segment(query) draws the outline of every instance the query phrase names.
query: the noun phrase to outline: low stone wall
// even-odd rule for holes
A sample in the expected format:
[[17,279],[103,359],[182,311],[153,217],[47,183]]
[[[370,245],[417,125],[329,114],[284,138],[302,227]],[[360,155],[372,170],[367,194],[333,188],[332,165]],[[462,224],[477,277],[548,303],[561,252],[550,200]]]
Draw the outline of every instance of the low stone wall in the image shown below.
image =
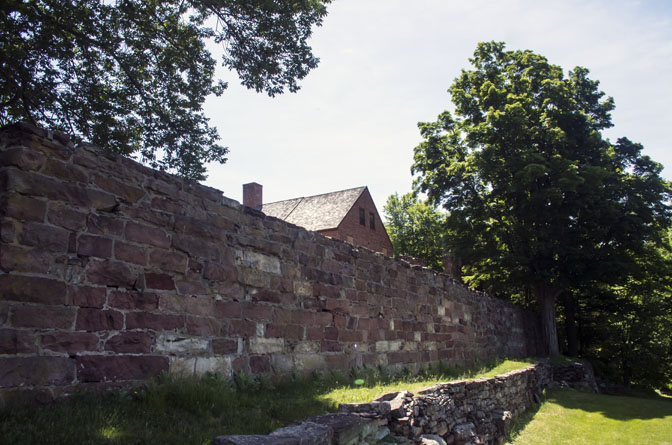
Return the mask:
[[592,366],[588,362],[579,361],[566,364],[557,364],[553,365],[553,386],[560,388],[566,388],[566,387],[588,391],[596,393],[600,392],[598,387]]
[[339,408],[339,413],[309,418],[297,425],[279,429],[267,436],[222,436],[215,438],[212,445],[274,444],[332,444],[336,445],[412,443],[441,444],[454,444],[458,445],[502,443],[509,432],[511,420],[532,404],[540,402],[543,389],[549,386],[552,381],[553,372],[548,361],[543,361],[538,364],[491,378],[442,383],[414,393],[403,391],[384,395],[370,403],[356,404],[342,404]]

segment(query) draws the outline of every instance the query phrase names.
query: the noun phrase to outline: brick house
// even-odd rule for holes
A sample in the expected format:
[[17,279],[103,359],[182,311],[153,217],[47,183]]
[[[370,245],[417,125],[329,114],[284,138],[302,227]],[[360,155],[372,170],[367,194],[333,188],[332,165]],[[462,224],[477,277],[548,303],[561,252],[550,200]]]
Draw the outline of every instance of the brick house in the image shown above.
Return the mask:
[[382,253],[387,256],[392,256],[393,252],[392,244],[368,189],[366,186],[312,196],[296,198],[272,203],[263,204],[263,189],[261,185],[256,183],[243,184],[243,205],[255,208],[266,214],[330,237],[338,239]]

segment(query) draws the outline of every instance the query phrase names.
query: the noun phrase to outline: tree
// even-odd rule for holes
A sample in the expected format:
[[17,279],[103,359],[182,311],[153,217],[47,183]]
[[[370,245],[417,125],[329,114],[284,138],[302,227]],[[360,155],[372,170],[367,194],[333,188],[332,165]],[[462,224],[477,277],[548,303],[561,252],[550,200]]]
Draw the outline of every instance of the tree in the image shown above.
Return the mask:
[[287,90],[294,92],[299,88],[297,82],[319,63],[307,42],[313,26],[319,26],[331,0],[197,0],[175,1],[141,0],[81,0],[77,1],[47,0],[6,0],[0,7],[0,126],[20,119],[66,132],[78,139],[106,147],[123,154],[135,154],[155,168],[173,171],[188,178],[203,179],[207,161],[225,162],[227,149],[218,143],[219,137],[215,128],[210,126],[201,106],[209,94],[221,95],[227,85],[221,81],[214,82],[215,61],[204,45],[211,39],[226,46],[222,65],[236,70],[244,86],[273,96]]
[[479,43],[471,61],[473,70],[464,70],[449,89],[456,112],[442,112],[436,122],[418,124],[424,141],[415,148],[413,171],[418,189],[427,193],[431,203],[441,203],[447,211],[448,245],[464,263],[465,282],[496,294],[514,293],[520,298],[533,297],[539,310],[547,353],[559,354],[555,315],[555,301],[563,293],[589,281],[615,285],[626,281],[634,265],[634,258],[650,243],[657,243],[662,229],[670,226],[672,188],[659,174],[663,167],[641,154],[642,146],[623,138],[614,144],[602,137],[601,130],[610,127],[614,101],[598,89],[599,83],[588,78],[588,69],[577,67],[565,77],[562,68],[551,64],[542,56],[529,51],[505,51],[504,43]]
[[389,196],[384,209],[386,216],[386,228],[394,248],[395,256],[406,255],[422,260],[426,266],[438,271],[444,271],[443,258],[445,253],[443,240],[444,226],[444,216],[433,207],[424,202],[418,200],[417,195],[410,193],[400,196],[396,193]]

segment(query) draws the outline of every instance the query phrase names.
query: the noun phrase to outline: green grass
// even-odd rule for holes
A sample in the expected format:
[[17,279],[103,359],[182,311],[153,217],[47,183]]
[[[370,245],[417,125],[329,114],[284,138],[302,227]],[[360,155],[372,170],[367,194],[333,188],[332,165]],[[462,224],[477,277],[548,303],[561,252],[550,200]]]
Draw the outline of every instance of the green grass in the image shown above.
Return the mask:
[[439,366],[414,376],[408,373],[392,376],[383,369],[361,369],[347,375],[337,373],[280,384],[273,386],[269,380],[242,374],[232,381],[213,375],[197,378],[181,378],[169,374],[152,380],[142,387],[125,393],[83,394],[40,408],[16,408],[0,411],[0,444],[206,444],[216,435],[267,433],[279,427],[310,416],[335,411],[340,403],[366,402],[384,393],[405,389],[415,390],[443,381],[491,376],[528,366],[536,362],[532,360],[504,361],[500,360],[466,370]]
[[518,430],[511,443],[518,445],[532,444],[536,445],[553,444],[591,445],[608,444],[645,444],[672,445],[672,400],[661,397],[645,398],[601,395],[569,390],[555,390],[549,392],[547,399],[537,411],[527,412],[521,422],[530,421]]

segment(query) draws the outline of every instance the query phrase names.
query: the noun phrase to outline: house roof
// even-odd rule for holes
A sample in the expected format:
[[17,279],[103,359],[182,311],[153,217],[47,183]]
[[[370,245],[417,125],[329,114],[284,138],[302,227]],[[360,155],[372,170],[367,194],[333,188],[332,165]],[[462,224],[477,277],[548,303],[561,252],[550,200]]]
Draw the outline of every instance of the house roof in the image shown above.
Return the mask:
[[266,204],[262,205],[262,212],[266,214],[305,228],[312,231],[328,230],[337,228],[343,219],[367,187],[363,186],[355,188],[318,195],[298,198]]

